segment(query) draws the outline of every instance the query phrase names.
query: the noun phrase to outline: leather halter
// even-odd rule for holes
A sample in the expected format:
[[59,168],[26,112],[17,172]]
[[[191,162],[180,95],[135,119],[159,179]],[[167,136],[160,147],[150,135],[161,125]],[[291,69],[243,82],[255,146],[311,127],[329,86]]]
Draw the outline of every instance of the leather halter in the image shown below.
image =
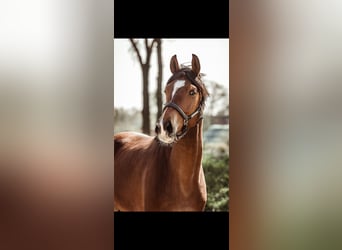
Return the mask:
[[181,71],[176,73],[168,80],[167,84],[168,84],[176,78],[179,74],[184,75],[190,80],[191,84],[195,85],[198,89],[200,94],[202,94],[202,99],[198,107],[194,112],[189,115],[186,114],[179,105],[171,101],[165,104],[164,105],[163,111],[168,107],[170,107],[176,110],[183,118],[183,125],[181,133],[176,135],[177,140],[181,139],[187,132],[189,128],[188,126],[189,120],[190,120],[198,114],[200,113],[201,115],[199,119],[196,124],[196,125],[203,119],[202,112],[203,94],[201,90],[200,84],[196,81],[193,73],[190,69],[186,68],[182,69],[181,70]]

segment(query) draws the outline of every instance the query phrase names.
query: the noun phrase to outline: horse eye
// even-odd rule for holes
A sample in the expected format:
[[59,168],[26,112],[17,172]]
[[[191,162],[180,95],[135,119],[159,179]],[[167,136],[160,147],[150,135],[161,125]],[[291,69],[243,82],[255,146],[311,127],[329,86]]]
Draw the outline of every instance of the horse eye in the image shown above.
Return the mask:
[[191,96],[196,94],[196,91],[194,90],[190,90],[189,95],[191,95]]

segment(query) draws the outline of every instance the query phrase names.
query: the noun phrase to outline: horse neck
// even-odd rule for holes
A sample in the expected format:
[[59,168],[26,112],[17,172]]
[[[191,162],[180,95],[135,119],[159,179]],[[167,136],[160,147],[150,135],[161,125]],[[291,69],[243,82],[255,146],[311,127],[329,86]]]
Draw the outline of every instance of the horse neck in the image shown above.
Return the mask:
[[202,159],[202,121],[200,121],[195,127],[191,128],[183,138],[176,143],[175,143],[171,152],[170,163],[172,171],[177,177],[177,179],[181,181],[180,185],[184,185],[184,189],[186,185],[193,185],[193,183],[198,183]]

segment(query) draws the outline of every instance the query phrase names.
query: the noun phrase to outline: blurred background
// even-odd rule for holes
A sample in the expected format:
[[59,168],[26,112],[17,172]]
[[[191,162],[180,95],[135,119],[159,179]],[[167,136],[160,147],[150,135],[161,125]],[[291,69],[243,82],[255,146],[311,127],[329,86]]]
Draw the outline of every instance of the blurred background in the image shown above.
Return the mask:
[[154,136],[154,132],[156,121],[160,116],[164,102],[164,90],[165,84],[171,75],[170,66],[170,58],[176,54],[179,64],[191,65],[192,54],[196,54],[199,58],[201,65],[201,71],[204,75],[202,79],[210,94],[204,110],[204,148],[203,165],[206,177],[208,194],[208,202],[205,211],[227,211],[229,198],[229,176],[228,172],[229,150],[229,39],[114,39],[114,124],[113,129],[114,133],[128,130],[140,132]]
[[230,1],[230,144],[230,225],[229,229],[230,249],[297,249],[301,250],[332,249],[342,249],[341,233],[342,229],[342,70],[342,2],[333,0],[323,1],[267,1],[251,1],[247,4],[241,1]]
[[0,2],[0,168],[0,249],[113,249],[113,224],[112,220],[113,174],[112,110],[113,94],[113,1],[73,0],[50,1],[38,0],[29,1],[17,0],[5,0]]

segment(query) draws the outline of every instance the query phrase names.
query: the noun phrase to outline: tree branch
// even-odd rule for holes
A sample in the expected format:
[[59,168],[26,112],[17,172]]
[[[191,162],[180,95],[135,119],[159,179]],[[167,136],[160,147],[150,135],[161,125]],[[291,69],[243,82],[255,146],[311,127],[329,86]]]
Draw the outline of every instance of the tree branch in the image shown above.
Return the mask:
[[131,38],[129,39],[137,55],[140,65],[143,66],[144,63],[143,63],[141,55],[137,46],[137,42],[133,39]]
[[154,45],[155,42],[156,44],[157,40],[158,39],[153,39],[150,45],[148,43],[148,39],[145,39],[145,46],[147,53],[146,59],[146,63],[150,61],[151,53],[152,53],[152,49]]

